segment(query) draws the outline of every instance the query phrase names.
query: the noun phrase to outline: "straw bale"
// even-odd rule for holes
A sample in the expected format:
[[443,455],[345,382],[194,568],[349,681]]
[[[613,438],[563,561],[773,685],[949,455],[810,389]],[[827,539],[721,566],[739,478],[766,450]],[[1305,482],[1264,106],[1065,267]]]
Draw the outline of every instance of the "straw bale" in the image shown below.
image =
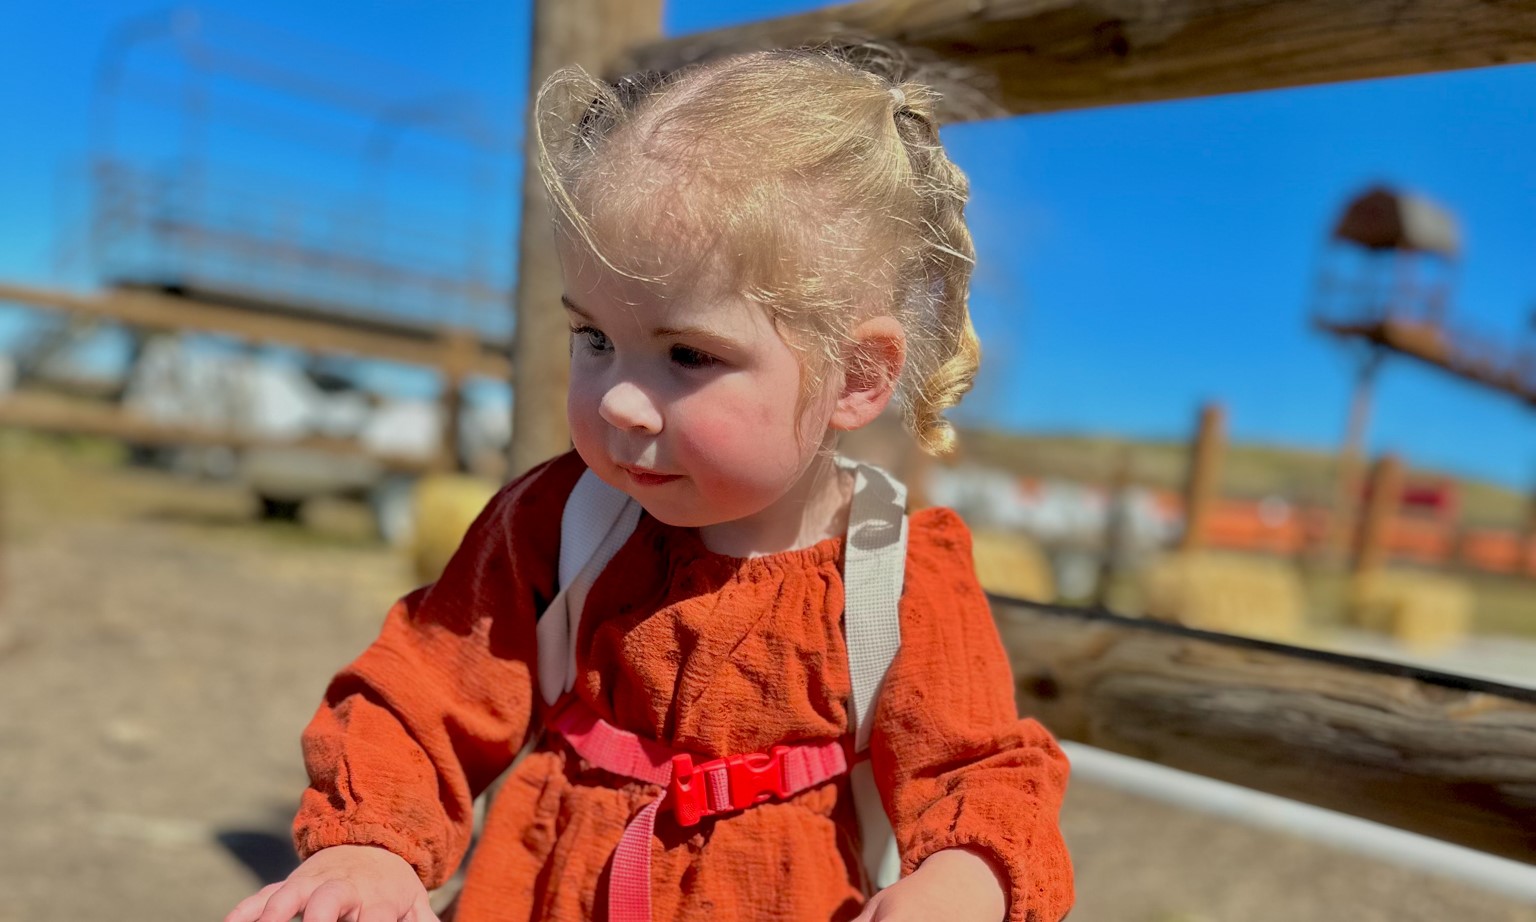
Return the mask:
[[973,551],[978,578],[985,589],[996,594],[1032,601],[1049,602],[1055,599],[1055,586],[1049,560],[1038,544],[1027,535],[999,530],[980,530],[973,534]]
[[422,477],[417,483],[414,496],[414,527],[409,552],[416,577],[423,583],[437,579],[472,523],[498,489],[498,485],[492,480],[457,474],[434,474]]
[[1358,576],[1351,587],[1349,611],[1351,620],[1358,626],[1391,636],[1406,646],[1427,650],[1454,645],[1466,636],[1471,622],[1473,604],[1471,591],[1464,582],[1441,574],[1402,570],[1385,570]]
[[1142,573],[1143,611],[1147,617],[1201,629],[1276,640],[1293,640],[1302,628],[1305,608],[1304,595],[1300,579],[1292,567],[1277,561],[1200,550],[1169,555],[1152,563]]

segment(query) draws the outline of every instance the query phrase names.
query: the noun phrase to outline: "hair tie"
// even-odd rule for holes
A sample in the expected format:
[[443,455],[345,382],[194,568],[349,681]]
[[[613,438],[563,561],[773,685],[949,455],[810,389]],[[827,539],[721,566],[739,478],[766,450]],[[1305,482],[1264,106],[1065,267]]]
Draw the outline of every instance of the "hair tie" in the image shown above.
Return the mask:
[[890,94],[893,100],[896,109],[899,110],[906,105],[906,95],[902,89],[898,86],[893,86],[890,90]]

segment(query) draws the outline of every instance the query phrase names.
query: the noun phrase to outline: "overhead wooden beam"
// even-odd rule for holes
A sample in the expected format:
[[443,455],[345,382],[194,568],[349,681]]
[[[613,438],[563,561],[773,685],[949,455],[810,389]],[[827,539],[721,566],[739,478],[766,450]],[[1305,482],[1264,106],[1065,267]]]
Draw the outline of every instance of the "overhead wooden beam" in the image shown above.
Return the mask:
[[[562,289],[550,215],[531,144],[525,145],[514,337],[513,422],[508,473],[515,476],[570,447],[565,407],[568,378],[568,323],[559,301]],[[576,64],[596,73],[631,43],[653,40],[661,34],[662,0],[537,0],[533,5],[533,33],[531,46],[528,138],[532,138],[533,103],[539,86],[556,68]]]
[[98,294],[84,294],[0,281],[0,301],[48,309],[150,330],[185,331],[231,336],[253,342],[276,343],[316,352],[355,355],[466,373],[506,381],[513,373],[508,355],[480,345],[472,355],[464,355],[463,334],[452,330],[408,329],[398,323],[394,329],[380,322],[263,311],[235,303],[170,296],[142,290],[110,289]]
[[891,40],[961,67],[989,89],[996,106],[990,113],[968,105],[946,114],[948,120],[1072,109],[1443,71],[1536,60],[1536,4],[1490,0],[1025,0],[864,0],[860,2],[650,44],[614,60],[609,71],[668,70],[725,53],[854,35]]
[[1013,663],[1021,711],[1036,716],[1063,738],[1339,811],[1519,860],[1536,863],[1536,691],[1405,666],[1193,630],[1179,626],[993,597],[993,609]]

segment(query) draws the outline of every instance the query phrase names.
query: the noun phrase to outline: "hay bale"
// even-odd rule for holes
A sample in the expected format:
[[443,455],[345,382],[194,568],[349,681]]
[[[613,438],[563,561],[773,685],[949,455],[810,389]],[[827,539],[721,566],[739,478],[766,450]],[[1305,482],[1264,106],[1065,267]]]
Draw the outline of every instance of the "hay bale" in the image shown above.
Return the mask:
[[1005,531],[978,531],[973,534],[973,552],[977,574],[981,585],[990,592],[1015,598],[1041,602],[1054,601],[1056,593],[1050,563],[1046,555],[1036,542],[1024,535]]
[[1440,574],[1401,570],[1384,570],[1357,576],[1350,587],[1349,612],[1351,621],[1357,626],[1389,635],[1406,646],[1424,650],[1444,648],[1464,639],[1470,627],[1473,605],[1472,593],[1464,582]]
[[1293,640],[1300,632],[1304,621],[1305,599],[1301,581],[1293,568],[1283,562],[1208,551],[1194,551],[1165,556],[1145,568],[1140,576],[1144,616],[1200,629],[1277,640]]
[[413,500],[413,528],[408,550],[417,579],[424,583],[436,580],[461,542],[469,527],[498,489],[498,484],[492,480],[457,474],[435,474],[422,477],[416,484]]

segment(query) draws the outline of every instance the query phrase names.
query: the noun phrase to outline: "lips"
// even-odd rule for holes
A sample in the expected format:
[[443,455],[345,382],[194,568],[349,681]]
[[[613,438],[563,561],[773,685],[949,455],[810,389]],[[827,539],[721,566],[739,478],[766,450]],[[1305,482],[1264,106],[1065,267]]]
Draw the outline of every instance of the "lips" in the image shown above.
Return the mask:
[[666,474],[643,468],[621,464],[617,466],[633,481],[642,485],[660,485],[681,479],[681,475]]

